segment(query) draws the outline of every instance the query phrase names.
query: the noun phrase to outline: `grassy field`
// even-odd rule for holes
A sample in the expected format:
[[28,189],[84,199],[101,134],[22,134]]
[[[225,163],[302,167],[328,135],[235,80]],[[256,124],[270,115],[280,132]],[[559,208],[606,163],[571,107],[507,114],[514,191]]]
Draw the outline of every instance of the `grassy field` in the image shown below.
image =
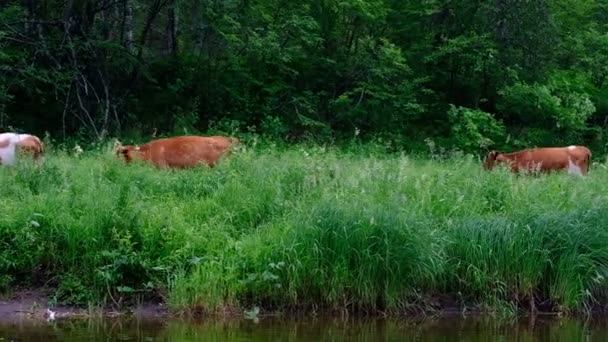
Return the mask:
[[79,155],[53,150],[40,168],[27,163],[14,168],[0,168],[0,288],[7,292],[19,287],[55,289],[55,301],[66,304],[124,304],[161,297],[174,311],[212,311],[228,307],[248,309],[257,306],[270,310],[338,310],[398,313],[462,303],[491,309],[528,308],[532,294],[541,309],[578,310],[608,302],[608,169],[596,164],[586,179],[560,174],[538,177],[520,177],[504,171],[485,172],[477,160],[460,156],[446,159],[416,159],[404,155],[376,153],[373,148],[352,149],[348,152],[313,147],[251,148],[224,161],[216,168],[179,171],[158,170],[144,165],[124,165],[111,154],[109,143],[105,149]]

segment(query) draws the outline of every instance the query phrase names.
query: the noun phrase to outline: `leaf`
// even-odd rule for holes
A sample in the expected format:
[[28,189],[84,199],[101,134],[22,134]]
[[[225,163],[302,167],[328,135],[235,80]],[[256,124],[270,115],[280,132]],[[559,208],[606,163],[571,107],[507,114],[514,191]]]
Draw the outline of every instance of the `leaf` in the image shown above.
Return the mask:
[[134,289],[128,286],[117,286],[116,288],[118,292],[126,293],[130,293],[134,292]]

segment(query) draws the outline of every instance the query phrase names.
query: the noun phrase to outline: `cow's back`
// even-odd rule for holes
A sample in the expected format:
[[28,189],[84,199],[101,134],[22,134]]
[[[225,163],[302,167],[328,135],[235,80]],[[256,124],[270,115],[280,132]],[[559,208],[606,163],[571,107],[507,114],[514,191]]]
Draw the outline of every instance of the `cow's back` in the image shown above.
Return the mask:
[[208,137],[198,136],[180,136],[182,137],[164,138],[149,142],[150,158],[157,166],[161,166],[179,168],[193,167],[204,161],[208,166],[214,166],[218,159],[229,149],[232,144],[232,139],[227,137],[215,136]]
[[522,151],[517,156],[519,168],[538,169],[541,171],[545,171],[563,169],[572,169],[573,165],[577,166],[578,168],[586,171],[588,168],[586,164],[590,155],[589,149],[583,146],[570,146],[566,147],[549,147],[530,149]]

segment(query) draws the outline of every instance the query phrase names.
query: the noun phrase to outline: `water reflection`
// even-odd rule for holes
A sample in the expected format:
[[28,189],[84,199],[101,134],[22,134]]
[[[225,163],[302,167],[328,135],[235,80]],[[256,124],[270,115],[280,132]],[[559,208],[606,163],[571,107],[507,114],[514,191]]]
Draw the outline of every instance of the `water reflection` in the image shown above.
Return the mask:
[[534,321],[523,319],[504,320],[485,318],[440,318],[388,320],[347,320],[326,318],[294,320],[262,319],[257,323],[247,320],[191,322],[180,320],[154,321],[142,321],[134,319],[95,320],[83,321],[32,322],[26,321],[0,323],[0,341],[206,341],[434,341],[594,341],[608,341],[608,323],[604,316],[585,320],[549,318],[539,318]]

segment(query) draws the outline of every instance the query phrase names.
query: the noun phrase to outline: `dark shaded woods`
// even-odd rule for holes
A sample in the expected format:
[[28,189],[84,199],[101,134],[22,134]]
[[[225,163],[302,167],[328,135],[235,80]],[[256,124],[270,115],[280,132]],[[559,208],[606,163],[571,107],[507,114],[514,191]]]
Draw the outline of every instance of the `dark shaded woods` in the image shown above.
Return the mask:
[[454,148],[479,154],[491,149],[514,148],[542,145],[586,144],[595,150],[604,149],[608,109],[606,77],[608,73],[608,1],[543,0],[527,2],[511,0],[480,1],[326,0],[149,0],[23,0],[0,2],[0,130],[23,130],[41,135],[47,132],[55,139],[89,140],[115,136],[194,133],[213,129],[230,133],[254,133],[285,140],[313,139],[317,141],[358,138],[380,140],[411,149]]

